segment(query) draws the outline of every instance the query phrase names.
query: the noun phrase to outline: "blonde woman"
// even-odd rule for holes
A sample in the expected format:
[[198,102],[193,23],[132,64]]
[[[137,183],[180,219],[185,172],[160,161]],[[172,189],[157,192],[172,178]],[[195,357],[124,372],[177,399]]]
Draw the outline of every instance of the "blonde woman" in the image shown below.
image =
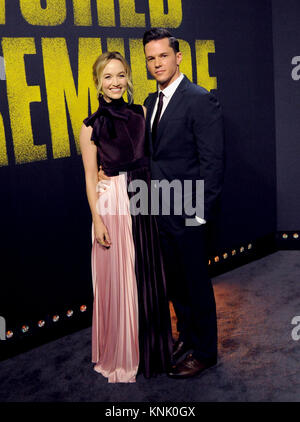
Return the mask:
[[[134,180],[142,180],[149,185],[150,181],[149,165],[145,144],[145,116],[146,110],[143,106],[127,103],[123,99],[123,95],[127,89],[130,99],[133,91],[130,66],[119,52],[106,52],[97,59],[93,67],[93,75],[99,97],[99,107],[96,112],[84,120],[80,135],[80,144],[85,172],[87,196],[92,216],[92,269],[94,296],[92,331],[92,360],[95,364],[94,369],[107,378],[109,382],[135,382],[137,373],[141,372],[148,377],[167,371],[169,367],[172,342],[169,310],[156,219],[149,215],[131,215],[127,185]],[[104,192],[100,192],[98,181],[98,172],[99,164],[110,179],[110,185]]]

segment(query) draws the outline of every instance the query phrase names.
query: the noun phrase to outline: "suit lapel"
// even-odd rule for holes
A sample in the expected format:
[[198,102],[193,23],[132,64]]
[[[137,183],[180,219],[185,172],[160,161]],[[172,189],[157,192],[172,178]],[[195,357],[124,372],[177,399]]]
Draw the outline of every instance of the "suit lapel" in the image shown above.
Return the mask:
[[176,110],[178,106],[182,100],[182,93],[190,82],[186,77],[185,75],[183,79],[172,96],[159,122],[157,132],[156,149],[158,150],[160,146],[162,136],[167,125],[167,122],[169,118],[174,116],[175,113],[176,115]]
[[149,145],[150,153],[152,156],[153,150],[152,138],[151,127],[151,119],[153,111],[157,97],[157,93],[153,93],[149,105],[147,109],[146,124],[146,132],[148,135]]

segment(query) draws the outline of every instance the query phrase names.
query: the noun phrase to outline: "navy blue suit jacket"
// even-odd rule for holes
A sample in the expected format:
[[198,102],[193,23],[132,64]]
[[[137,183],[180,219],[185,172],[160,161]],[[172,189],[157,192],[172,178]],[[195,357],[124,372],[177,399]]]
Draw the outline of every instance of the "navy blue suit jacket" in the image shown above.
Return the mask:
[[182,181],[187,180],[204,180],[204,218],[208,221],[213,219],[222,188],[224,165],[224,149],[223,122],[221,108],[216,97],[203,88],[190,82],[185,75],[172,97],[159,122],[155,146],[152,141],[150,122],[158,92],[149,95],[143,104],[147,107],[146,127],[146,141],[151,163],[151,178],[161,180],[165,179],[170,182],[175,179]]

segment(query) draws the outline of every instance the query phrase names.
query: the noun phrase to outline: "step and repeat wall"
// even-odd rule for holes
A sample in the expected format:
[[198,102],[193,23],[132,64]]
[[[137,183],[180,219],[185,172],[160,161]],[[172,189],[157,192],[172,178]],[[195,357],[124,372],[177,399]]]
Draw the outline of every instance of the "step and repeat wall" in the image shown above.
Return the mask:
[[294,247],[300,248],[300,174],[300,144],[299,140],[300,128],[300,120],[299,116],[300,102],[300,29],[299,25],[300,15],[300,2],[296,0],[289,0],[285,2],[278,0],[272,0],[273,16],[274,63],[275,108],[276,124],[277,174],[277,229],[283,236],[281,245],[285,246],[286,241],[292,240]]
[[0,184],[1,266],[0,315],[6,320],[7,341],[1,341],[0,346],[23,336],[38,336],[48,326],[53,328],[86,318],[87,326],[91,321],[92,299],[91,262],[91,218],[86,197],[84,175],[79,146],[79,132],[83,119],[97,108],[98,104],[91,74],[92,64],[102,51],[117,50],[124,54],[131,66],[135,93],[134,103],[142,103],[148,94],[156,90],[156,83],[147,73],[142,42],[143,32],[152,27],[166,27],[179,39],[183,58],[181,70],[192,81],[215,93],[223,106],[226,143],[226,164],[225,183],[218,232],[214,245],[215,251],[229,254],[247,252],[258,241],[276,230],[275,214],[276,200],[272,42],[272,17],[270,1],[264,0],[198,0],[0,0]]

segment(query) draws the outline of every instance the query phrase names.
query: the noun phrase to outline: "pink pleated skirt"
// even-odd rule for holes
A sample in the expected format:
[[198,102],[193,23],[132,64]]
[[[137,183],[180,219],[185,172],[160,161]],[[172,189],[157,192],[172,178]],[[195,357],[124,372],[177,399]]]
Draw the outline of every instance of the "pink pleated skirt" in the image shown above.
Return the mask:
[[108,250],[98,243],[94,237],[94,227],[92,227],[92,274],[94,298],[92,328],[92,362],[95,363],[94,370],[102,374],[111,383],[123,382],[128,383],[135,382],[139,363],[138,314],[138,298],[135,268],[135,252],[132,231],[132,226],[127,189],[126,176],[122,174],[110,178],[110,185],[106,191],[99,194],[97,202],[97,211],[101,216],[108,230],[112,244]]

